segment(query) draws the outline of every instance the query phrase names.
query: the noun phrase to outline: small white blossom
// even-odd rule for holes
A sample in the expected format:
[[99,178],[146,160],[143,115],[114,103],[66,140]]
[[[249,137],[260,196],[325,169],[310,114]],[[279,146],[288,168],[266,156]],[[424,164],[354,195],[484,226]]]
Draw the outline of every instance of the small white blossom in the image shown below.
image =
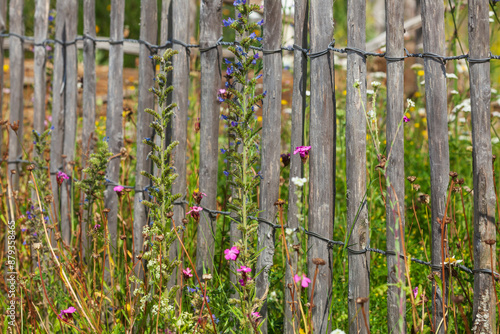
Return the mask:
[[307,179],[305,178],[293,177],[291,180],[293,184],[297,186],[298,187],[302,187],[307,181]]
[[378,79],[382,79],[386,78],[386,73],[384,72],[376,72],[372,73],[373,78]]
[[362,82],[360,80],[356,79],[354,85],[353,85],[355,88],[359,88],[361,86]]
[[329,334],[344,334],[346,333],[342,330],[340,329],[336,329]]
[[453,73],[446,73],[446,78],[449,79],[458,79],[458,77]]
[[378,81],[372,81],[371,84],[374,89],[375,89],[381,86],[381,83]]
[[366,94],[370,96],[374,94],[374,90],[367,89],[366,93],[368,93]]
[[455,90],[451,90],[450,93],[453,95],[459,95],[459,92]]
[[367,114],[370,119],[374,119],[376,116],[376,114],[374,110],[369,110]]
[[415,102],[410,99],[407,99],[407,104],[408,108],[415,107]]

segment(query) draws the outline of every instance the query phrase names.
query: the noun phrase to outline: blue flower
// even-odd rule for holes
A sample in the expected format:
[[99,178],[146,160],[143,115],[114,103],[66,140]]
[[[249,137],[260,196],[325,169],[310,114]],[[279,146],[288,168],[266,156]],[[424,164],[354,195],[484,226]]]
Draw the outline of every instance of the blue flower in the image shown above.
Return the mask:
[[252,32],[249,36],[249,38],[254,39],[257,37],[255,33],[256,32]]
[[233,2],[233,6],[243,5],[246,4],[246,0],[236,0]]
[[238,125],[238,122],[232,121],[231,120],[231,124],[234,128],[235,127]]
[[220,150],[222,154],[225,154],[227,151],[225,149],[221,148]]
[[54,19],[54,16],[50,15],[49,16],[48,18],[51,23]]
[[229,118],[225,115],[223,113],[221,116],[221,119],[226,120]]
[[188,291],[188,292],[192,293],[197,291],[197,289],[195,288],[191,288],[187,286],[186,287]]
[[265,97],[267,95],[267,91],[268,90],[264,91],[262,95]]
[[146,137],[145,140],[147,141],[151,141],[151,138],[150,137]]
[[105,136],[103,139],[104,142],[109,142],[109,136]]
[[228,88],[229,86],[229,82],[225,82],[225,87]]
[[259,74],[256,78],[256,80],[260,79],[262,76],[262,74]]
[[262,26],[264,24],[264,20],[262,19],[261,21],[257,22],[257,24]]
[[213,314],[212,315],[213,319],[216,324],[220,323],[219,322],[219,319]]
[[235,20],[229,17],[227,20],[223,20],[222,22],[223,22],[224,27],[229,27],[233,22],[234,24]]
[[28,219],[30,219],[30,220],[35,218],[35,215],[34,215],[29,211],[26,212]]
[[221,97],[219,95],[218,100],[220,102],[224,102],[225,100]]
[[224,58],[225,65],[226,64],[228,65],[231,64],[231,60],[230,62],[227,58]]
[[230,76],[234,73],[234,69],[232,65],[231,67],[228,67],[226,71],[226,73],[229,77]]
[[223,173],[226,177],[230,175],[229,174],[227,171],[223,171]]
[[259,37],[257,37],[256,40],[260,42],[262,42],[263,38]]
[[242,18],[242,14],[240,13],[238,13],[238,18],[241,19]]

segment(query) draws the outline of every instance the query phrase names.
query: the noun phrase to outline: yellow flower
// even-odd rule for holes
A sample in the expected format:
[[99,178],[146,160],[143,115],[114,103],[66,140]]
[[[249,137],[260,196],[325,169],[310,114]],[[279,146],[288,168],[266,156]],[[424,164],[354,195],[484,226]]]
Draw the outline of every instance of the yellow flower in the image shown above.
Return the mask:
[[109,3],[106,8],[107,11],[110,11],[111,10],[111,6]]
[[285,100],[281,100],[281,104],[284,105],[288,104],[289,103]]
[[410,111],[414,111],[415,109],[415,107],[410,107],[409,109]]
[[4,64],[3,66],[3,70],[4,72],[8,72],[9,70],[9,65],[8,64]]
[[417,73],[418,76],[424,76],[425,73],[424,70],[419,70]]
[[422,95],[418,90],[416,93],[415,91],[414,97],[417,98],[422,96]]
[[415,128],[419,128],[420,126],[420,124],[419,123],[415,123],[414,126]]
[[422,134],[425,139],[428,139],[428,133],[425,129],[423,132],[422,130]]
[[129,90],[135,90],[136,88],[137,87],[131,85],[126,88]]
[[342,93],[343,96],[346,96],[346,92],[347,93],[345,89]]
[[258,122],[262,122],[262,116],[258,116],[257,119]]
[[160,70],[160,66],[158,63],[156,66],[156,71],[158,72]]
[[255,29],[253,32],[254,32],[256,36],[260,36],[260,32],[261,34],[260,30]]
[[126,306],[127,312],[131,312],[130,311],[131,308],[129,303],[127,303]]
[[305,331],[301,328],[300,327],[299,334],[305,334]]
[[96,34],[99,33],[100,29],[98,25],[97,24],[95,28]]

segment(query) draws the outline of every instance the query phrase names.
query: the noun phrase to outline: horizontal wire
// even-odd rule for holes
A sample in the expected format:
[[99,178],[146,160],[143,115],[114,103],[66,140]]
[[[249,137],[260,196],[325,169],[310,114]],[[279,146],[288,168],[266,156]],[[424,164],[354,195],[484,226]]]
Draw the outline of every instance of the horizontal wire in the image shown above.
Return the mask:
[[[282,46],[280,49],[270,50],[255,46],[250,46],[251,49],[267,54],[281,53],[283,51],[290,51],[288,52],[298,51],[312,59],[328,54],[331,51],[342,54],[347,54],[351,52],[357,53],[365,58],[369,56],[385,58],[389,62],[399,61],[403,61],[407,58],[430,58],[444,63],[450,60],[457,60],[464,59],[471,63],[483,63],[492,60],[500,60],[500,55],[495,55],[490,52],[487,58],[472,58],[467,54],[452,56],[444,56],[431,52],[411,53],[405,48],[405,56],[401,57],[390,57],[384,52],[369,52],[355,47],[335,48],[335,40],[333,40],[326,49],[315,52],[297,45],[289,46]],[[42,46],[58,44],[64,46],[74,45],[79,41],[90,40],[96,43],[108,43],[112,45],[122,44],[126,42],[144,45],[153,53],[166,48],[175,44],[183,47],[187,49],[196,48],[200,49],[200,52],[206,52],[221,46],[233,46],[241,44],[236,41],[223,41],[221,36],[215,44],[203,47],[199,44],[190,44],[174,39],[167,41],[163,44],[157,45],[141,39],[125,39],[117,40],[97,38],[86,34],[77,37],[70,41],[65,41],[58,39],[45,39],[37,43],[32,36],[25,36],[10,32],[1,32],[0,37],[15,37],[24,42],[28,41],[36,46]]]

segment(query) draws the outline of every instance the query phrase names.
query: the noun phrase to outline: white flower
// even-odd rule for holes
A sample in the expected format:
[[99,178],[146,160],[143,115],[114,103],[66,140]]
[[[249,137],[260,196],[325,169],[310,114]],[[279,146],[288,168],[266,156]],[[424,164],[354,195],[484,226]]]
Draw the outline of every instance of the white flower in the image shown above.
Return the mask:
[[494,137],[491,139],[491,143],[494,144],[498,144],[500,141],[500,139],[498,137]]
[[329,334],[344,334],[346,333],[342,330],[340,329],[336,329]]
[[459,117],[459,122],[462,123],[466,123],[467,121],[465,117],[461,117],[460,119]]
[[293,177],[291,180],[293,184],[294,184],[298,187],[302,187],[307,181],[307,179],[305,178]]
[[306,96],[310,96],[311,94],[312,93],[308,90],[306,90]]
[[374,90],[367,89],[366,93],[368,94],[366,95],[373,95],[374,94]]
[[446,78],[451,79],[458,79],[458,77],[453,73],[446,73]]
[[415,105],[414,101],[410,100],[412,99],[407,99],[407,106],[408,108],[415,107]]
[[374,89],[375,89],[381,86],[381,83],[378,81],[372,81],[371,84]]
[[424,80],[420,82],[421,85],[425,85],[425,80]]
[[451,90],[450,93],[453,95],[458,95],[459,93],[459,92],[455,90]]
[[412,65],[411,68],[411,69],[416,70],[418,70],[423,69],[423,65],[419,64],[420,63],[416,63]]
[[[457,265],[462,262],[464,261],[462,260],[457,260],[456,261],[455,256],[454,256],[450,258],[446,258],[444,264]],[[442,263],[441,264],[442,266]]]
[[500,112],[494,111],[492,114],[493,117],[500,117]]
[[374,119],[376,116],[376,112],[375,114],[374,110],[369,110],[367,114],[370,119]]
[[360,80],[356,79],[354,85],[353,84],[354,88],[359,88],[361,86],[362,82]]
[[497,94],[497,90],[493,88],[491,88],[491,93],[493,94]]
[[493,18],[489,18],[489,22],[492,23],[494,22],[494,19]]

